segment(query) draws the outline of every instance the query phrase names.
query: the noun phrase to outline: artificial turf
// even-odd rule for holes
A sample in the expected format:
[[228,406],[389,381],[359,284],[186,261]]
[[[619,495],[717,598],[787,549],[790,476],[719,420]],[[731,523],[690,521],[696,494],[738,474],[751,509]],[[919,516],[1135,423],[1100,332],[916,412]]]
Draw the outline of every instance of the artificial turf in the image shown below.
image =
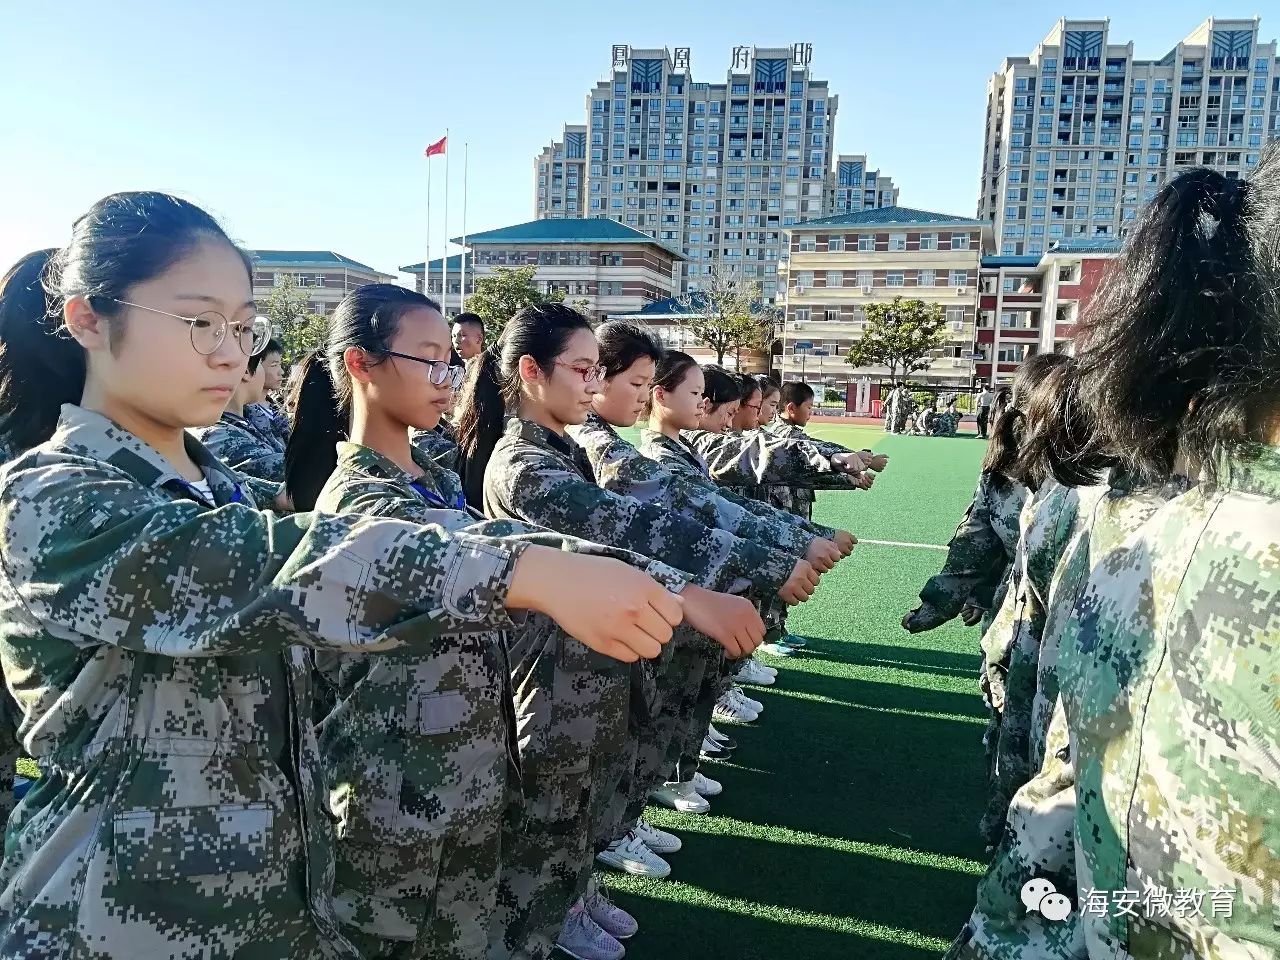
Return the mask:
[[[824,579],[814,599],[791,614],[789,628],[811,639],[801,657],[767,661],[781,671],[775,687],[747,691],[766,705],[762,718],[751,727],[722,728],[740,744],[730,763],[707,763],[703,771],[726,786],[706,816],[648,810],[653,822],[680,835],[685,849],[668,857],[674,870],[668,880],[648,881],[608,873],[607,886],[641,923],[641,932],[626,947],[632,960],[827,958],[919,958],[939,956],[970,914],[984,863],[975,825],[985,798],[981,737],[986,719],[977,691],[977,632],[954,622],[929,633],[910,636],[899,625],[924,581],[941,567],[943,551],[865,543]],[[869,447],[891,455],[891,464],[870,492],[819,493],[816,518],[868,539],[945,546],[971,497],[985,445],[971,435],[945,439],[890,436],[875,428],[814,424],[810,433],[856,448]]]

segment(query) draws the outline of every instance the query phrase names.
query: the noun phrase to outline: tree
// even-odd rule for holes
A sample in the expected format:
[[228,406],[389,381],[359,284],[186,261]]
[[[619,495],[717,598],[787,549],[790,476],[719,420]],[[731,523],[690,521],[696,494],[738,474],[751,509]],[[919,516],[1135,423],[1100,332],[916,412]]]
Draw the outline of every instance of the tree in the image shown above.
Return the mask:
[[678,298],[677,302],[692,318],[683,322],[698,343],[705,345],[717,354],[717,363],[722,364],[725,354],[731,351],[738,353],[743,349],[769,349],[774,338],[776,319],[774,308],[764,303],[761,284],[716,263],[707,279],[697,291],[691,291]]
[[905,378],[915,371],[928,369],[931,363],[930,353],[944,344],[945,312],[942,304],[930,304],[918,299],[905,300],[899,296],[889,303],[877,302],[865,306],[866,324],[862,337],[850,347],[846,362],[855,367],[878,366],[888,368],[891,382],[896,385],[900,376]]
[[537,268],[533,264],[516,268],[498,268],[490,275],[476,278],[472,295],[466,298],[465,310],[481,317],[484,322],[487,342],[493,343],[499,337],[507,321],[517,312],[526,307],[549,303],[562,303],[565,295],[559,291],[545,293],[538,289],[533,279]]
[[309,300],[305,293],[299,292],[292,274],[281,274],[265,305],[264,312],[272,324],[273,334],[279,338],[284,348],[284,356],[287,363],[294,363],[306,352],[324,345],[327,331],[327,322],[324,316],[309,312]]

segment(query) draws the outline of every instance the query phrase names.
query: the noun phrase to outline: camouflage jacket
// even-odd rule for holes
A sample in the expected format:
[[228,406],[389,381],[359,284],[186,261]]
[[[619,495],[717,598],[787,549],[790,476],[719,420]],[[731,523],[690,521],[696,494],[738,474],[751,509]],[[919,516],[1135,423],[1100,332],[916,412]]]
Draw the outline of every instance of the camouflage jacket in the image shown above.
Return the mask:
[[310,726],[310,663],[299,644],[338,650],[385,650],[409,643],[428,650],[435,636],[510,624],[502,605],[522,544],[390,520],[316,513],[278,517],[246,507],[235,476],[191,436],[187,452],[205,471],[217,508],[192,501],[189,488],[156,451],[96,413],[66,405],[54,438],[0,469],[0,664],[21,711],[20,738],[44,774],[12,815],[0,879],[0,954],[8,956],[233,956],[255,947],[278,956],[355,956],[333,918],[333,835],[323,801],[325,784]]
[[696,521],[704,526],[730,534],[734,539],[731,548],[738,558],[733,562],[740,569],[751,571],[753,589],[760,596],[771,597],[788,578],[798,559],[802,558],[813,538],[794,525],[778,519],[771,521],[753,514],[743,514],[734,525],[737,529],[729,530],[719,521],[732,506],[721,499],[715,491],[669,471],[621,438],[611,425],[592,412],[581,427],[570,428],[570,434],[586,453],[598,484],[610,492],[664,508]]
[[962,414],[943,411],[937,414],[932,424],[932,436],[955,436],[962,418]]
[[442,420],[434,430],[415,430],[411,433],[410,440],[415,449],[424,454],[436,463],[456,474],[460,472],[459,468],[460,452],[453,429],[447,422]]
[[709,589],[741,593],[751,585],[754,574],[736,548],[737,539],[726,531],[710,528],[667,507],[612,493],[597,485],[587,455],[578,444],[530,421],[510,418],[485,470],[484,501],[486,515],[522,519],[574,536],[636,552],[686,572],[698,584]]
[[[963,950],[953,949],[952,956],[1023,960],[1085,956],[1077,881],[1076,769],[1057,675],[1060,643],[1080,612],[1080,600],[1092,570],[1144,524],[1170,499],[1186,488],[1182,482],[1136,492],[1113,476],[1114,488],[1096,487],[1073,491],[1050,482],[1024,512],[1025,550],[1019,549],[1024,575],[1019,592],[1011,591],[992,631],[1006,632],[1006,610],[1016,610],[1004,711],[998,731],[996,793],[983,824],[997,848],[994,859],[978,889],[978,904],[957,944],[967,943]],[[1021,898],[1022,886],[1033,879],[1048,883],[1074,901],[1076,908],[1065,921],[1050,923],[1027,910]]]
[[900,433],[905,429],[907,421],[916,411],[917,405],[914,397],[908,392],[904,390],[895,390],[890,393],[885,405],[884,415],[886,432]]
[[1097,557],[1058,651],[1058,675],[1077,770],[1076,856],[1085,940],[1091,954],[1123,958],[1268,957],[1280,956],[1280,837],[1274,828],[1280,804],[1280,715],[1276,708],[1276,649],[1280,631],[1280,447],[1266,447],[1253,459],[1224,462],[1218,485],[1197,487],[1166,503],[1137,531]]
[[[815,498],[815,485],[827,489],[856,489],[856,477],[837,471],[821,478],[820,484],[802,483],[771,483],[748,489],[746,495],[766,502],[778,509],[806,518],[811,517]],[[758,431],[782,441],[811,446],[829,462],[831,457],[851,451],[840,445],[810,437],[802,427],[777,418]]]
[[[238,473],[265,483],[257,486],[277,488],[284,480],[285,453],[257,430],[245,417],[229,412],[224,412],[219,423],[191,431],[216,458]],[[261,495],[256,498],[261,502]]]
[[1028,495],[1027,488],[1017,483],[996,484],[988,472],[981,475],[972,501],[950,542],[942,570],[928,581],[920,593],[921,604],[912,615],[907,628],[913,632],[932,630],[957,616],[966,604],[985,610],[995,610],[997,593],[1005,583],[1019,538],[1019,514]]
[[261,437],[282,453],[286,450],[291,431],[289,419],[270,403],[266,401],[245,406],[244,411],[244,418]]

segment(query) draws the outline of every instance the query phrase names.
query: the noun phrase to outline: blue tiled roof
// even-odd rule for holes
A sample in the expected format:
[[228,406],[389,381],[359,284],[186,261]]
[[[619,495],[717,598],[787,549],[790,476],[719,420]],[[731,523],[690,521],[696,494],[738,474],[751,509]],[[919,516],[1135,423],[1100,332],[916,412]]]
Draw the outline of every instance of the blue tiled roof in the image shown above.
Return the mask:
[[1050,245],[1048,253],[1119,253],[1124,243],[1118,238],[1082,238],[1080,239],[1070,239],[1058,241]]
[[[610,314],[615,317],[637,318],[641,320],[675,316],[698,316],[706,310],[705,296],[699,292],[693,292],[688,295],[688,303],[682,303],[682,297],[672,297],[650,303],[640,310],[623,314]],[[759,300],[752,304],[753,313],[763,306]]]
[[805,221],[787,229],[795,229],[830,226],[912,225],[925,226],[956,226],[985,227],[988,223],[978,219],[897,206],[870,209],[816,220]]
[[1042,259],[1040,255],[1027,255],[1025,256],[987,256],[982,258],[980,267],[987,268],[1012,267],[1036,267]]
[[[651,244],[662,247],[678,259],[684,259],[682,255],[639,230],[606,217],[536,220],[466,236],[466,245],[503,244],[527,243],[532,244],[572,244],[595,243],[624,244]],[[455,238],[452,242],[461,243],[461,238]]]
[[383,273],[367,265],[331,251],[301,250],[252,250],[251,254],[255,262],[267,266],[292,266],[345,267],[373,273]]
[[[461,272],[463,254],[453,254],[448,257],[447,269],[451,272]],[[400,267],[401,272],[413,274],[423,274],[423,261],[418,263]],[[431,271],[440,272],[443,258],[435,258],[430,263]],[[472,255],[468,253],[465,258],[468,266],[472,265]]]

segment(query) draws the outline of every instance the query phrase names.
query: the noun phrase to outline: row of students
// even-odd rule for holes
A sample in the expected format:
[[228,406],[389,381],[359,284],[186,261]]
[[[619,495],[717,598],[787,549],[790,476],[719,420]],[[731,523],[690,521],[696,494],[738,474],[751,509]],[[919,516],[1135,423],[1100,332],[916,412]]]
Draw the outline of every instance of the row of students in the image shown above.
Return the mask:
[[1008,471],[1034,489],[1020,517],[1020,540],[1004,604],[987,632],[987,656],[1001,655],[1002,717],[995,747],[997,771],[985,826],[996,846],[973,912],[948,958],[1271,957],[1280,953],[1274,891],[1280,887],[1280,847],[1269,829],[1280,806],[1280,733],[1273,688],[1280,591],[1280,322],[1280,149],[1272,148],[1247,182],[1206,170],[1187,171],[1163,188],[1139,221],[1082,322],[1075,356],[1050,368],[1021,409],[1018,451]]
[[[189,203],[155,192],[106,197],[75,223],[68,244],[39,265],[40,284],[6,284],[0,331],[0,415],[15,455],[0,474],[0,662],[17,709],[17,737],[43,773],[13,813],[0,878],[0,952],[4,955],[194,955],[215,948],[226,955],[360,957],[369,937],[406,956],[443,939],[468,956],[476,919],[435,907],[437,869],[407,888],[379,889],[396,870],[387,858],[431,856],[405,837],[424,824],[448,859],[447,833],[491,800],[490,784],[459,813],[441,811],[426,786],[401,777],[407,732],[448,735],[473,719],[461,703],[483,683],[498,702],[504,674],[479,672],[498,652],[492,637],[522,615],[579,644],[580,658],[625,661],[657,656],[687,612],[703,631],[720,636],[731,622],[749,646],[754,628],[730,597],[688,598],[690,578],[645,556],[503,521],[479,521],[456,507],[415,515],[422,495],[398,475],[375,485],[355,462],[350,470],[379,489],[368,510],[339,510],[346,488],[338,484],[316,511],[282,516],[188,432],[217,421],[270,333],[252,304],[251,263],[212,218]],[[316,667],[341,691],[386,656],[403,658],[369,686],[374,704],[348,698],[348,713],[321,724],[327,759],[322,759],[312,729]],[[421,366],[353,344],[330,364],[334,385],[369,368],[368,396]],[[335,394],[349,419],[357,408],[354,391]],[[350,778],[335,780],[329,765],[346,756]],[[424,773],[431,787],[449,791],[449,776]],[[506,769],[480,745],[478,764]],[[335,852],[341,872],[342,899],[334,896]],[[471,763],[442,750],[442,763]]]

